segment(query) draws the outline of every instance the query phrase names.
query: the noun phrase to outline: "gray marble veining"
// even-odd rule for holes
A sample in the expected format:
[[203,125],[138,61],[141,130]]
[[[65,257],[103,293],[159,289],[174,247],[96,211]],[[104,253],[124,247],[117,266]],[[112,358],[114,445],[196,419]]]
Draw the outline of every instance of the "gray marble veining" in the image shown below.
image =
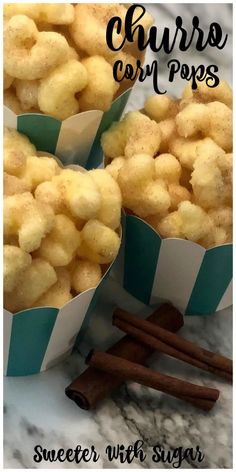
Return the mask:
[[[109,463],[104,453],[105,445],[121,443],[128,445],[139,439],[143,439],[146,451],[150,452],[151,446],[158,444],[167,450],[181,446],[185,448],[199,445],[204,452],[205,458],[201,464],[183,462],[183,468],[232,468],[232,387],[224,382],[184,364],[163,356],[158,359],[153,357],[150,365],[166,373],[187,379],[196,383],[214,386],[220,389],[221,395],[216,407],[209,413],[201,412],[186,404],[160,393],[133,383],[127,384],[110,398],[103,402],[95,412],[82,411],[64,395],[64,388],[84,369],[84,356],[91,346],[105,348],[114,341],[118,334],[111,326],[110,320],[112,307],[116,304],[147,315],[150,310],[123,292],[112,280],[108,280],[86,337],[81,347],[81,354],[75,353],[62,364],[39,375],[20,378],[6,378],[4,382],[4,463],[6,468],[126,468],[128,464]],[[176,15],[181,15],[189,25],[193,16],[198,15],[206,27],[212,21],[219,21],[229,37],[224,53],[209,49],[199,56],[193,48],[187,53],[180,54],[175,50],[173,57],[190,64],[205,64],[218,63],[220,68],[220,76],[231,82],[232,66],[232,9],[230,4],[152,4],[147,6],[154,16],[156,25],[162,30],[164,25],[173,27]],[[232,310],[229,308],[210,317],[187,317],[182,334],[212,350],[218,350],[231,357],[232,349]],[[72,448],[79,444],[84,447],[94,444],[101,456],[97,464],[44,463],[36,464],[33,460],[34,448],[37,443],[48,449]],[[152,83],[150,79],[136,84],[126,110],[142,108],[145,98],[152,93]],[[170,468],[166,463],[154,464],[149,453],[143,465],[135,460],[129,468]],[[160,87],[166,86],[166,58],[159,52],[158,57],[160,64]],[[174,86],[174,95],[180,94],[185,85],[184,81],[178,79]],[[147,50],[147,61],[151,63],[155,55]]]

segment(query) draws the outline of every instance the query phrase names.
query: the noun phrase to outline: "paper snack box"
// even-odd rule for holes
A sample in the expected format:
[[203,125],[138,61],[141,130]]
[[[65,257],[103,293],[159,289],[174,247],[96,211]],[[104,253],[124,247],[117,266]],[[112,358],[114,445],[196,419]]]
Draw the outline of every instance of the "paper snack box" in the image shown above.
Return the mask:
[[208,315],[232,305],[232,244],[224,244],[207,250],[198,244],[187,240],[174,238],[162,239],[158,233],[147,223],[138,217],[127,214],[123,220],[123,243],[116,263],[112,272],[113,276],[117,279],[129,293],[147,305],[155,305],[164,301],[170,302],[186,315]]
[[37,113],[26,113],[21,115],[17,115],[4,105],[4,125],[10,127],[14,127],[20,132],[27,135],[32,142],[36,145],[37,149],[49,152],[58,156],[63,164],[77,164],[87,169],[97,168],[102,164],[103,158],[103,153],[100,144],[101,134],[111,125],[113,121],[119,121],[127,102],[132,89],[130,88],[118,97],[114,101],[110,109],[106,112],[95,110],[86,111],[70,117],[63,121],[61,121],[51,116]]
[[[4,309],[4,374],[7,376],[18,376],[35,374],[45,370],[53,366],[68,356],[71,352],[75,344],[77,345],[85,332],[98,299],[102,287],[105,282],[114,261],[104,274],[98,286],[90,289],[76,296],[59,309],[54,307],[46,307],[30,308],[13,314]],[[44,143],[44,150],[43,155],[50,153],[53,148],[53,142],[50,141],[50,134],[45,134],[45,142],[44,135],[39,133],[39,127],[37,130],[39,134],[36,141],[32,139],[33,120],[31,123],[31,116],[27,115],[25,122],[24,134],[28,136],[38,149],[40,149],[40,142]],[[74,154],[74,159],[69,167],[79,171],[86,172],[84,169],[76,165],[77,160]],[[5,119],[5,123],[8,127],[15,128],[16,122]],[[47,117],[40,115],[43,120],[48,119]],[[29,127],[29,133],[26,129],[27,124]]]
[[97,287],[86,291],[75,297],[60,309],[51,307],[42,307],[29,309],[13,314],[4,309],[4,374],[7,376],[19,376],[35,374],[50,368],[69,356],[75,344],[78,334],[80,339],[88,324],[93,308],[94,308],[102,286],[109,272],[110,267]]

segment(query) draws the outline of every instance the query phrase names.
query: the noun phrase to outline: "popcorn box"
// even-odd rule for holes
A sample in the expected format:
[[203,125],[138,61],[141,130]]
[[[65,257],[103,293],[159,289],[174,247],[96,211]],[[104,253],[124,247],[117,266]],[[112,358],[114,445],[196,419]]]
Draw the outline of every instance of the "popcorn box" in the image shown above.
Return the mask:
[[111,267],[111,265],[108,270],[104,275],[99,285],[82,293],[71,300],[60,309],[52,307],[48,307],[32,308],[13,314],[4,309],[4,374],[7,376],[18,376],[35,374],[50,368],[69,356],[74,346],[82,337],[89,323],[92,312],[95,306],[102,287],[107,277]]
[[162,239],[158,233],[148,224],[138,217],[127,214],[123,221],[123,241],[117,262],[112,270],[113,275],[129,293],[147,305],[154,305],[167,301],[173,303],[184,315],[208,315],[232,305],[232,244],[224,244],[207,250],[198,244],[187,240],[172,238]]
[[56,155],[64,165],[73,164],[79,165],[89,170],[90,169],[99,167],[103,161],[103,153],[100,144],[101,134],[111,125],[113,121],[119,121],[130,95],[132,89],[131,87],[114,100],[110,109],[105,113],[98,110],[92,110],[72,116],[63,121],[61,121],[51,116],[37,113],[26,113],[21,115],[17,115],[11,110],[4,105],[4,125],[8,127],[14,127],[20,132],[27,135],[31,141],[35,144],[36,148],[42,151],[46,151]]
[[[98,286],[90,289],[76,296],[61,308],[49,307],[30,308],[14,314],[4,309],[4,375],[9,376],[18,376],[36,374],[53,366],[68,356],[75,345],[79,343],[88,326],[93,311],[95,307],[103,285],[112,267],[113,262],[103,276]],[[61,124],[52,118],[44,115],[24,115],[16,117],[12,112],[7,109],[4,115],[4,124],[11,128],[15,128],[29,137],[39,151],[44,155],[49,155],[56,151],[58,157],[62,156],[55,147],[59,135],[60,143],[66,135],[66,143],[64,149],[69,149],[70,137],[70,128],[60,132]],[[80,151],[80,143],[83,149],[83,133],[75,152],[72,140],[68,161],[66,152],[63,159],[57,159],[60,164],[70,163],[69,167],[77,169],[78,155],[77,150]],[[72,119],[80,118],[82,114]],[[79,168],[84,172],[87,170]],[[56,128],[59,133],[55,133]]]

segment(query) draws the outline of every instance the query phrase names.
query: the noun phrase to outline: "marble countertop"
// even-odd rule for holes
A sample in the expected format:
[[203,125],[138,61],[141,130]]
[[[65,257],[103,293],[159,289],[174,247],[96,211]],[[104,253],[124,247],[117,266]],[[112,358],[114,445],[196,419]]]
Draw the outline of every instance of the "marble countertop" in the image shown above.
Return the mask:
[[[117,332],[111,330],[110,314],[114,305],[118,304],[135,312],[146,314],[150,311],[124,292],[110,278],[104,288],[100,302],[95,311],[91,325],[81,349],[82,354],[76,352],[62,364],[42,374],[28,377],[4,379],[4,468],[126,468],[128,464],[110,463],[104,453],[106,444],[114,445],[121,443],[128,445],[139,439],[144,440],[144,449],[149,453],[152,446],[158,444],[168,451],[180,446],[184,448],[200,446],[205,455],[204,461],[200,464],[184,461],[182,468],[232,468],[232,387],[223,381],[214,378],[192,367],[163,356],[157,360],[153,357],[150,365],[170,374],[201,384],[211,385],[220,389],[221,394],[216,406],[210,413],[204,413],[171,397],[133,383],[129,383],[100,405],[94,413],[81,410],[65,396],[64,389],[84,369],[84,356],[91,346],[104,348],[116,338]],[[218,350],[227,356],[232,356],[232,310],[229,308],[210,317],[187,317],[181,334],[212,350]],[[196,4],[161,4],[157,5],[147,5],[161,29],[165,26],[172,26],[176,15],[181,15],[188,24],[194,15],[200,16],[201,22],[219,21],[226,32],[230,33],[232,29],[232,14],[231,5],[223,4]],[[37,464],[33,461],[34,447],[38,444],[48,449],[73,448],[79,443],[82,447],[95,446],[100,455],[98,463],[42,463]],[[191,64],[206,63],[219,63],[221,76],[231,83],[232,65],[232,34],[222,55],[213,50],[200,57],[192,50],[181,57],[175,52],[174,57]],[[150,78],[142,84],[136,84],[126,109],[142,108],[145,97],[153,92]],[[150,453],[145,462],[133,461],[129,468],[170,468],[169,464],[153,464]],[[160,53],[158,57],[160,64],[160,86],[165,86],[166,81],[165,67],[166,57]],[[179,79],[174,84],[175,94],[179,95],[186,83]],[[147,61],[151,63],[154,57],[152,53],[147,51]]]
[[[5,449],[4,462],[6,468],[123,468],[128,466],[117,461],[110,463],[104,453],[106,445],[123,444],[127,446],[141,438],[144,442],[144,450],[148,453],[144,464],[135,459],[128,467],[135,468],[170,468],[166,463],[154,464],[151,458],[151,448],[158,443],[166,451],[181,447],[186,448],[199,446],[206,456],[201,464],[183,461],[183,468],[232,468],[232,388],[229,384],[195,368],[165,356],[153,357],[150,365],[166,373],[197,383],[219,388],[221,394],[216,406],[208,414],[178,400],[134,383],[126,384],[110,398],[106,400],[93,412],[81,410],[65,396],[64,389],[84,368],[84,356],[92,346],[104,349],[115,341],[119,333],[111,326],[111,311],[117,303],[124,308],[148,315],[150,310],[119,288],[113,280],[108,279],[93,317],[89,330],[81,347],[82,355],[76,352],[63,363],[39,375],[17,378],[4,378],[4,431]],[[207,317],[185,317],[185,324],[181,334],[211,350],[217,350],[231,357],[232,343],[232,310],[230,308]],[[94,445],[100,456],[98,463],[78,464],[73,463],[43,462],[37,464],[33,461],[34,447],[40,445],[48,450],[75,448],[78,443],[84,448]]]

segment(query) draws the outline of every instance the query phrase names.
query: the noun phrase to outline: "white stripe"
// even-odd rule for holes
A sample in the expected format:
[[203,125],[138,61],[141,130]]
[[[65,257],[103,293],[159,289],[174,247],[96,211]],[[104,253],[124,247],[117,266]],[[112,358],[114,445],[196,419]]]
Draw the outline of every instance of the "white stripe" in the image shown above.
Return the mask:
[[183,313],[187,305],[195,283],[205,252],[204,248],[190,241],[173,238],[162,240],[156,271],[153,284],[150,303],[153,304],[159,303],[160,299],[168,301],[177,307]]
[[17,115],[11,110],[5,106],[4,107],[4,126],[11,128],[17,129]]
[[233,285],[233,281],[232,279],[228,286],[218,306],[217,307],[216,311],[218,311],[228,307],[228,306],[232,305]]
[[46,369],[57,363],[64,358],[68,356],[73,348],[75,340],[83,322],[90,303],[96,289],[89,289],[73,299],[69,302],[59,311],[52,333],[41,367],[41,371]]
[[92,110],[75,115],[63,121],[61,127],[56,149],[56,155],[63,160],[64,164],[76,163],[85,166],[93,143],[103,115],[103,112],[96,110]]
[[4,309],[4,319],[3,324],[4,330],[3,345],[4,343],[3,350],[3,367],[4,375],[6,375],[7,374],[8,362],[9,353],[11,336],[12,325],[13,319],[14,314],[13,316],[11,313]]

